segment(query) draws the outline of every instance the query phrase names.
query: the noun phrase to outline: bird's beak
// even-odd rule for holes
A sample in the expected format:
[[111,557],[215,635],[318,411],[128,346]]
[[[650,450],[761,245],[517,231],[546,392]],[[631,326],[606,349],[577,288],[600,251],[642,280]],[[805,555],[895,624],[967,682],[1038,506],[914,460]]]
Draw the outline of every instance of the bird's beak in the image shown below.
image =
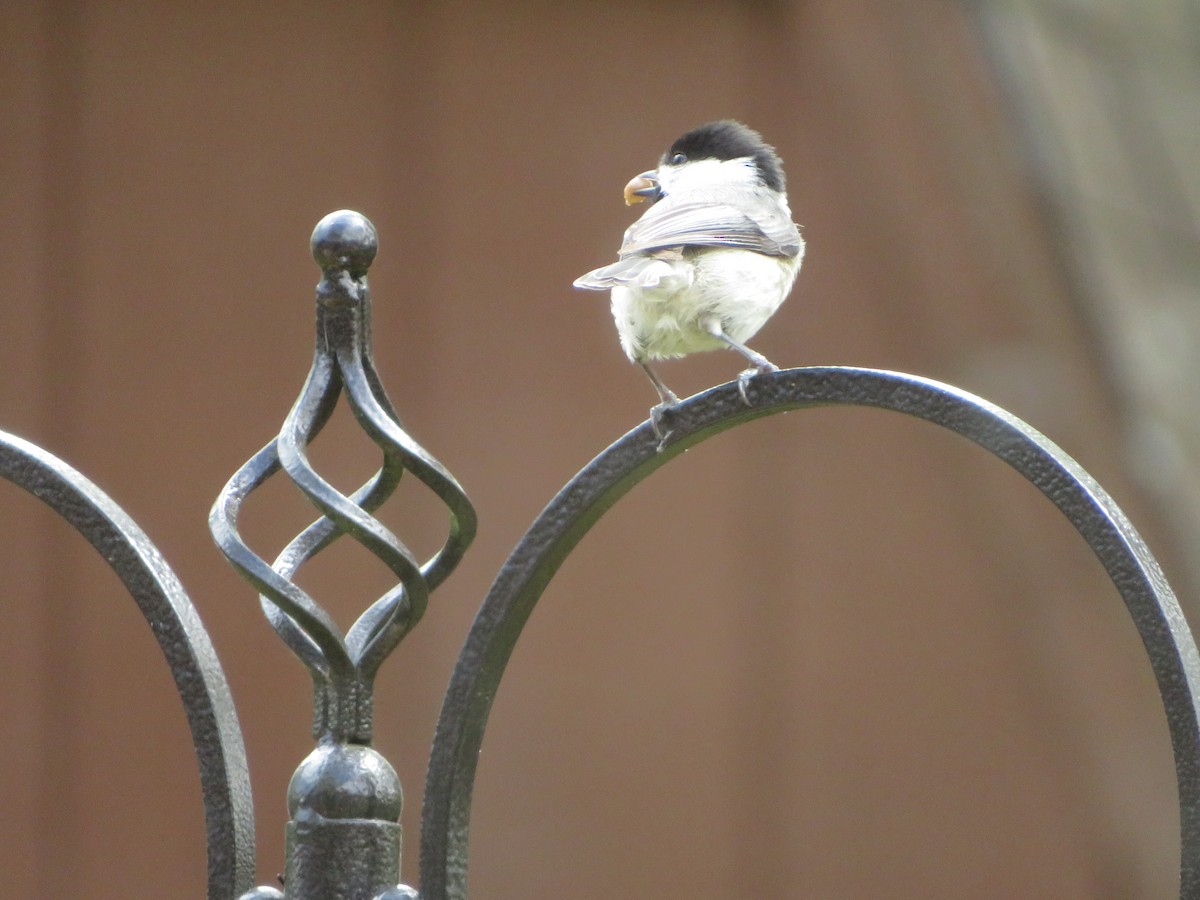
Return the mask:
[[653,201],[658,200],[662,194],[656,171],[652,170],[640,174],[628,182],[624,189],[624,199],[627,206],[642,202],[649,197]]

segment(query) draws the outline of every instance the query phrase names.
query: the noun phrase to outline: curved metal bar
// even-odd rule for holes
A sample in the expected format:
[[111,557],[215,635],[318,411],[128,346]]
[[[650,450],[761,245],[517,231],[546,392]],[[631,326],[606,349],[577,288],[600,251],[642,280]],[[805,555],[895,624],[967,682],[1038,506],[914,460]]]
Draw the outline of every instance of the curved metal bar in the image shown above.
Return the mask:
[[[288,544],[273,563],[272,568],[282,577],[290,580],[300,566],[341,536],[342,532],[331,519],[323,517],[312,523]],[[376,510],[394,491],[404,471],[402,467],[385,466],[351,496],[350,500],[368,512]],[[312,643],[288,616],[264,598],[262,602],[264,610],[275,629],[303,660],[306,656],[297,645],[298,640]],[[361,654],[357,648],[355,633],[366,616],[384,603],[380,600],[361,616],[344,638],[352,659],[357,659]],[[391,614],[380,610],[377,615]],[[383,600],[391,598],[390,592]]]
[[208,635],[180,582],[142,530],[104,493],[81,474],[46,451],[0,431],[0,476],[34,495],[80,532],[109,564],[138,605],[157,640],[173,676],[187,717],[199,765],[207,831],[209,900],[232,900],[251,887],[254,871],[254,821],[248,772],[242,736],[229,688]]
[[439,586],[461,560],[476,532],[476,513],[457,480],[434,458],[410,437],[389,414],[391,406],[373,369],[368,372],[363,359],[349,360],[346,351],[338,354],[352,408],[364,429],[380,447],[390,447],[402,454],[405,467],[436,494],[446,505],[450,515],[449,533],[443,547],[420,569],[430,592]]
[[1181,897],[1200,898],[1200,679],[1200,655],[1178,604],[1155,559],[1117,505],[1077,463],[1037,431],[1000,408],[950,386],[909,375],[854,368],[789,369],[752,378],[747,407],[733,382],[689,398],[669,413],[670,442],[662,446],[648,421],[627,434],[582,469],[544,509],[504,563],[472,626],[454,672],[440,716],[428,772],[422,830],[421,897],[426,900],[466,897],[469,818],[476,764],[489,712],[509,657],[532,610],[558,567],[600,516],[641,480],[689,447],[751,419],[808,407],[842,405],[884,408],[934,422],[973,441],[1017,470],[1055,504],[1095,552],[1123,599],[1144,644],[1162,696],[1172,741],[1179,789],[1181,833]]
[[[288,645],[316,676],[330,677],[332,672],[350,673],[353,667],[342,641],[340,631],[329,615],[305,592],[291,581],[280,575],[250,548],[241,537],[237,525],[241,504],[250,493],[280,468],[277,446],[273,440],[253,457],[231,478],[209,514],[209,527],[218,546],[234,566],[259,592],[269,619]],[[287,627],[268,610],[268,604],[281,609],[294,622]]]
[[285,422],[277,443],[280,462],[288,475],[309,501],[342,532],[350,534],[382,562],[413,591],[426,592],[419,566],[410,552],[389,529],[335,488],[312,468],[307,457],[308,436],[305,418],[296,414],[303,406],[299,401]]
[[[269,566],[244,544],[237,529],[237,518],[244,498],[281,468],[276,441],[272,441],[247,462],[234,476],[210,515],[210,527],[219,546],[226,546],[233,555],[231,561],[257,571],[261,583],[276,586],[259,597],[261,607],[270,624],[308,669],[318,684],[326,682],[332,670],[325,654],[342,639],[336,626],[307,594],[291,595],[285,584],[298,566],[321,546],[313,547],[320,539],[314,534],[323,525],[336,537],[332,524],[325,517],[313,523],[283,550],[273,565]],[[332,417],[341,388],[337,372],[328,362],[330,356],[319,347],[297,404],[307,404],[307,436],[310,441]],[[283,607],[298,607],[302,612],[294,619]],[[313,628],[324,642],[324,646],[309,634]],[[283,577],[278,582],[272,572]],[[283,601],[280,606],[271,597]]]
[[408,631],[416,625],[424,614],[430,595],[458,564],[475,535],[477,514],[457,480],[407,434],[389,414],[390,404],[384,395],[381,403],[382,386],[368,374],[360,354],[351,349],[338,354],[351,408],[364,430],[384,451],[397,457],[396,464],[407,469],[446,504],[449,515],[448,536],[441,549],[419,569],[417,584],[413,585],[402,579],[402,592],[392,591],[365,612],[347,634],[347,643],[356,654],[356,662],[365,675],[372,676]]

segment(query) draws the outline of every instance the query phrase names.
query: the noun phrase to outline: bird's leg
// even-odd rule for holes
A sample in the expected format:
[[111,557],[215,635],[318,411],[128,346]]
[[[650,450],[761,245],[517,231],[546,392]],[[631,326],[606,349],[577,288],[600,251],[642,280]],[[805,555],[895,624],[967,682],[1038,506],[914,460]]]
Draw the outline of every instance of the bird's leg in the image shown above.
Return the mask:
[[729,336],[723,329],[719,320],[712,318],[703,323],[704,328],[710,334],[741,354],[750,362],[751,367],[739,373],[737,380],[739,393],[744,403],[748,406],[752,405],[747,394],[747,390],[750,380],[755,376],[762,373],[778,371],[778,367],[761,354]]
[[679,403],[679,398],[662,380],[646,361],[640,361],[639,364],[654,386],[660,397],[660,403],[651,408],[650,417],[653,429],[660,440],[660,448],[671,434],[671,430],[663,431],[662,422],[665,413]]
[[667,386],[653,369],[645,361],[638,363],[645,372],[659,394],[663,406],[672,406],[679,403],[679,399],[671,389]]

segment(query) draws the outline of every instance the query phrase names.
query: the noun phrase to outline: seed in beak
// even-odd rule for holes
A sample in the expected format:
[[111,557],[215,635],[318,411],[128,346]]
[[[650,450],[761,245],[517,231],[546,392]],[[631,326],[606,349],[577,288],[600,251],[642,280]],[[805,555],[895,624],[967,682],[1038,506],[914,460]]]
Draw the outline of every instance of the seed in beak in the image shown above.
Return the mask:
[[648,197],[656,197],[659,191],[659,183],[647,173],[634,177],[624,188],[624,199],[627,206],[643,202]]

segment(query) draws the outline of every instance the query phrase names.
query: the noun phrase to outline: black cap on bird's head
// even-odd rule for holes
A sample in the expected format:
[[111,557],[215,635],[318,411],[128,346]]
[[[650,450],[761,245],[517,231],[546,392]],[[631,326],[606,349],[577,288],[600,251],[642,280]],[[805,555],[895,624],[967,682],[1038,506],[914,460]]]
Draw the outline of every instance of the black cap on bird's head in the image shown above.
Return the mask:
[[701,125],[678,138],[661,158],[658,169],[641,173],[627,184],[624,191],[625,203],[630,205],[648,200],[654,203],[664,195],[665,189],[662,179],[665,175],[664,167],[674,170],[693,161],[713,160],[721,162],[748,158],[765,186],[781,194],[785,193],[786,181],[781,162],[773,147],[765,142],[758,132],[734,120],[718,120]]
[[766,143],[758,132],[734,120],[720,120],[701,125],[677,139],[661,159],[661,164],[680,165],[689,161],[705,159],[727,160],[751,158],[761,174],[764,184],[776,191],[784,192],[786,183],[781,162],[773,147]]

